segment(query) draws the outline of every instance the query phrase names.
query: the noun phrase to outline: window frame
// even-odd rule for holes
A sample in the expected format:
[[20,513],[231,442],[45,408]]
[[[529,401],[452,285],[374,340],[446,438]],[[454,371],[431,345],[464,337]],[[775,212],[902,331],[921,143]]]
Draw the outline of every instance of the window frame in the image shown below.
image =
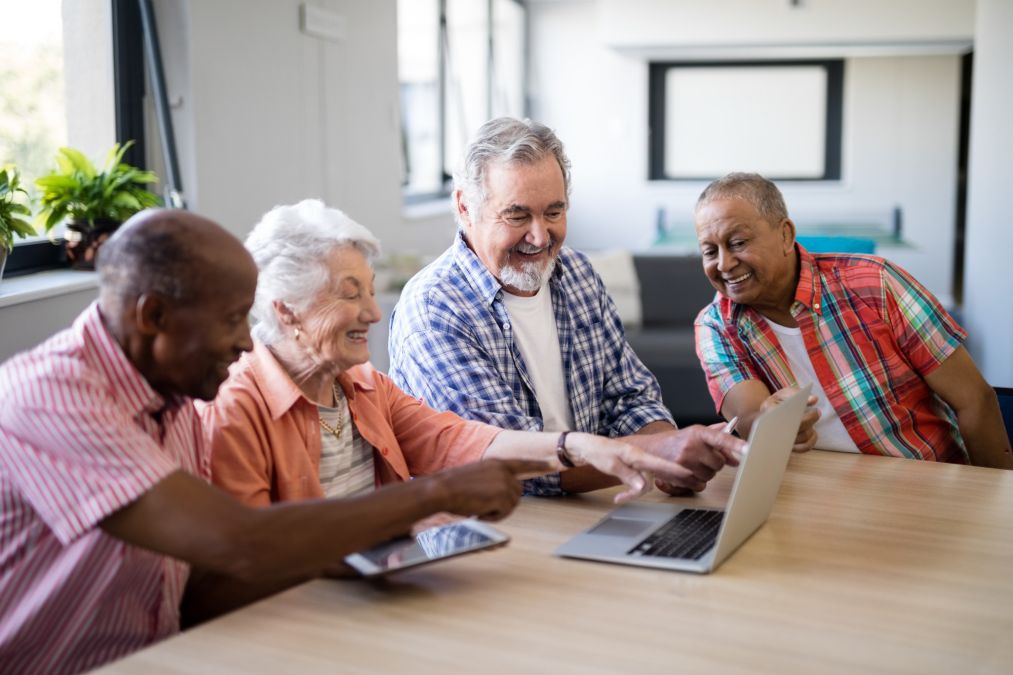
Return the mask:
[[[444,199],[450,196],[452,175],[446,155],[447,111],[447,46],[449,39],[447,31],[447,0],[438,0],[439,15],[436,46],[437,52],[438,83],[437,106],[438,127],[437,131],[438,157],[442,188],[437,191],[406,193],[407,186],[402,186],[402,202],[404,206],[423,204]],[[486,32],[485,69],[487,85],[485,105],[485,118],[491,119],[493,100],[493,84],[495,69],[494,18],[494,0],[486,0]],[[524,11],[523,32],[523,62],[521,80],[523,96],[523,114],[527,116],[530,106],[528,94],[529,46],[530,35],[529,10],[526,0],[510,0]],[[407,164],[407,141],[402,137],[402,162]],[[405,127],[403,123],[400,128],[403,135]]]
[[[112,9],[113,54],[116,140],[121,143],[133,138],[135,144],[124,154],[124,161],[135,166],[145,166],[145,141],[144,106],[145,82],[143,44],[143,33],[138,0],[110,0]],[[21,276],[47,270],[69,267],[61,237],[51,241],[47,240],[16,243],[13,250],[9,253],[2,278]]]
[[842,174],[842,148],[844,59],[778,59],[770,60],[663,61],[649,63],[648,110],[648,177],[650,181],[681,182],[696,182],[713,180],[720,176],[671,177],[665,173],[665,126],[667,73],[674,68],[757,67],[780,67],[819,66],[826,70],[827,78],[824,162],[823,176],[817,177],[783,176],[769,176],[772,180],[791,182],[817,182],[840,181]]

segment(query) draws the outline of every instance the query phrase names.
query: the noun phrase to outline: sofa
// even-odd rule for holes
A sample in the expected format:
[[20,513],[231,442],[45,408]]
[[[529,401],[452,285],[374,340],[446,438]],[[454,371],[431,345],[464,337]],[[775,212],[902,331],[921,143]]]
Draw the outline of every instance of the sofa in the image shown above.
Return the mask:
[[707,389],[704,375],[695,352],[693,323],[699,311],[713,299],[715,291],[704,275],[699,256],[638,254],[632,257],[639,288],[640,308],[639,322],[630,322],[626,327],[627,339],[638,356],[655,375],[660,383],[663,400],[680,427],[696,423],[712,423],[720,420]]

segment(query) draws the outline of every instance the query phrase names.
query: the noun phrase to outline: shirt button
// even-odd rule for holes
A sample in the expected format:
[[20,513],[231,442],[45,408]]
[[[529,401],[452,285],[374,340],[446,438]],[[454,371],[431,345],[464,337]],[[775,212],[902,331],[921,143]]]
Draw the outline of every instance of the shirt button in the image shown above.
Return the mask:
[[505,322],[503,328],[504,326],[504,330],[509,330],[510,328],[510,324],[509,322]]

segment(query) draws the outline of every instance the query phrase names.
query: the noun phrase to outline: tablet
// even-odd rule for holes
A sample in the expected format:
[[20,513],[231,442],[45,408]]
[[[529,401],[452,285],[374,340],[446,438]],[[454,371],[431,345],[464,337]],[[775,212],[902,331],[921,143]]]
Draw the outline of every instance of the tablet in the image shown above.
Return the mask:
[[509,541],[508,535],[474,519],[467,519],[424,530],[413,536],[401,537],[378,545],[370,549],[346,556],[345,563],[366,577],[373,577],[476,551],[493,548],[504,545]]

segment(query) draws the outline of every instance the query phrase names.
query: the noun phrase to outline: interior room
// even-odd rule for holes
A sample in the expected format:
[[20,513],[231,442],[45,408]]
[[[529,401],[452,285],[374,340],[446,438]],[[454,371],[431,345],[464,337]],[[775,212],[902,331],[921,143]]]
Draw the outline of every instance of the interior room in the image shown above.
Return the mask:
[[[243,240],[270,208],[315,197],[367,227],[382,244],[374,277],[381,319],[368,330],[370,361],[382,374],[388,372],[389,319],[407,280],[453,245],[457,231],[452,176],[466,145],[483,121],[503,115],[540,121],[556,132],[572,164],[565,245],[586,254],[611,295],[632,349],[655,376],[677,427],[724,424],[700,367],[693,322],[716,294],[705,274],[693,218],[696,201],[709,182],[730,171],[758,171],[778,183],[800,240],[810,251],[874,253],[910,272],[967,331],[966,348],[986,381],[1010,402],[1013,390],[1013,298],[1004,276],[1013,245],[1008,203],[1013,181],[1013,3],[1009,0],[139,0],[0,0],[0,164],[17,163],[32,200],[59,147],[75,148],[99,166],[114,144],[127,144],[124,160],[157,176],[150,188],[163,203],[206,216]],[[492,556],[469,556],[459,578],[428,571],[401,585],[314,582],[210,624],[214,635],[198,629],[108,671],[216,669],[201,654],[226,654],[219,666],[245,670],[253,652],[265,671],[285,670],[288,647],[267,626],[280,615],[303,643],[299,671],[329,671],[328,630],[365,649],[349,659],[350,668],[388,672],[484,669],[543,669],[660,672],[672,639],[687,670],[1010,672],[1013,586],[997,579],[1012,554],[1013,481],[1003,477],[895,469],[872,478],[810,452],[793,458],[782,489],[794,499],[791,513],[774,504],[784,465],[765,506],[778,535],[756,536],[753,561],[777,587],[746,586],[747,570],[732,557],[723,573],[673,582],[670,573],[580,562],[573,576],[546,552],[605,513],[613,493],[568,499],[548,530],[539,529],[548,508],[527,500],[509,550],[519,561],[498,568]],[[70,325],[98,296],[99,274],[71,268],[64,246],[76,235],[57,217],[50,230],[17,240],[0,271],[0,364]],[[554,577],[537,606],[524,599],[491,635],[477,632],[490,602],[507,602],[484,579],[538,576],[539,555]],[[849,551],[874,539],[911,544],[886,553],[886,573],[867,586],[861,577],[879,564]],[[433,616],[424,638],[409,638],[421,609],[440,597],[456,603],[455,614]],[[793,613],[828,629],[800,646],[776,641],[802,628]],[[725,472],[719,489],[692,497],[706,507],[720,506],[737,484]],[[582,634],[619,611],[638,615],[592,639]],[[531,633],[548,613],[563,606],[556,635]],[[656,602],[659,587],[666,603],[687,603],[697,614],[670,616]],[[346,624],[326,623],[336,604],[349,609]],[[902,516],[877,531],[878,512],[867,505]],[[623,597],[622,608],[602,599],[604,585]],[[979,494],[983,504],[959,503],[956,492]],[[381,637],[386,624],[399,630],[397,641]],[[885,638],[870,645],[861,625]],[[819,558],[830,549],[841,552],[838,563]],[[813,565],[837,578],[806,576]],[[557,652],[572,649],[581,655],[568,662]],[[951,637],[927,646],[926,633]],[[941,493],[954,510],[939,514]],[[678,637],[654,637],[660,625]]]
[[[1007,347],[1012,311],[1003,286],[993,283],[1001,252],[1012,248],[999,205],[1010,171],[1002,160],[1012,135],[1001,113],[1008,101],[1002,21],[981,22],[991,4],[956,0],[873,2],[690,2],[538,0],[524,4],[523,25],[504,33],[504,40],[523,40],[498,54],[515,91],[490,110],[537,118],[557,131],[571,159],[573,173],[568,244],[585,251],[648,252],[662,228],[682,238],[692,253],[692,204],[707,180],[650,179],[649,63],[840,59],[844,67],[839,179],[792,180],[781,185],[793,217],[800,224],[838,223],[891,230],[900,219],[901,244],[878,251],[906,268],[962,319],[969,331],[969,348],[989,381],[998,387],[1013,384],[1013,355]],[[412,194],[400,133],[406,122],[398,90],[428,66],[406,65],[399,80],[397,2],[163,2],[153,2],[180,177],[187,205],[243,236],[269,207],[315,195],[360,220],[377,234],[392,265],[393,282],[446,248],[455,231],[449,197]],[[67,142],[96,158],[116,140],[113,52],[94,50],[95,35],[111,36],[111,8],[102,0],[64,3],[63,26],[89,25],[89,31],[61,30],[65,56],[80,47],[87,55],[66,60]],[[30,346],[62,325],[93,297],[90,290],[70,287],[52,292],[12,280],[0,289],[5,331],[1,357]],[[447,105],[448,155],[478,126],[486,110],[481,92],[471,106]],[[165,176],[157,116],[149,83],[144,101],[145,162],[160,176]],[[317,33],[301,24],[304,5],[315,8],[334,33]],[[423,27],[406,26],[403,35],[425,29],[426,2],[417,7]],[[483,53],[463,36],[460,51]],[[480,71],[458,76],[469,83],[488,75]],[[456,160],[446,157],[444,170],[450,173]]]

